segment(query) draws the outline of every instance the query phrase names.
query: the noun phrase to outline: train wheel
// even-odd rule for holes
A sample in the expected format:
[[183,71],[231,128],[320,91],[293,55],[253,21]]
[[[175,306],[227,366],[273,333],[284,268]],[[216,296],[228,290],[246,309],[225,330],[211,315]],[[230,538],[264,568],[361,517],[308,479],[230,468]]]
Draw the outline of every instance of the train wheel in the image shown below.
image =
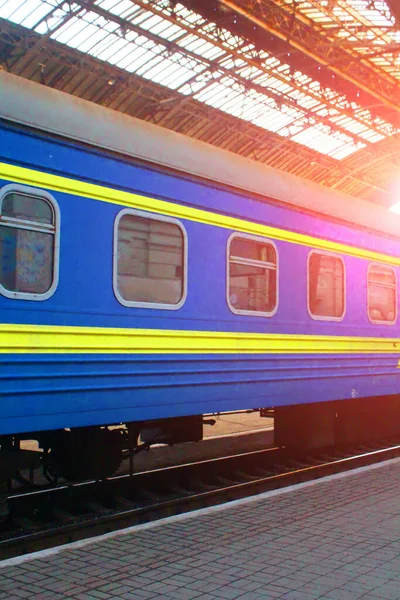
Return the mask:
[[113,474],[118,468],[122,460],[122,454],[125,438],[122,430],[117,429],[112,430],[97,428],[84,428],[75,430],[58,432],[51,442],[51,451],[48,456],[51,469],[56,475],[70,481],[78,481],[88,479],[103,479]]
[[9,516],[8,499],[8,487],[6,483],[7,482],[0,482],[0,523],[4,522],[8,517]]

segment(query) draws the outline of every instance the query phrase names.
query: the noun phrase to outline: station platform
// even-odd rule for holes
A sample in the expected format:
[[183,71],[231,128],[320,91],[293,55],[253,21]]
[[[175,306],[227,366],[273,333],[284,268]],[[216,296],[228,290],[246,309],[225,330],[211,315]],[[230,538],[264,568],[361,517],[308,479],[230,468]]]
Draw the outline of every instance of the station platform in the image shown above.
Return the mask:
[[293,600],[345,600],[400,599],[400,459],[276,491],[148,524],[31,555],[0,562],[0,600],[31,598],[38,600],[135,600],[152,599],[175,600],[263,600],[281,598]]

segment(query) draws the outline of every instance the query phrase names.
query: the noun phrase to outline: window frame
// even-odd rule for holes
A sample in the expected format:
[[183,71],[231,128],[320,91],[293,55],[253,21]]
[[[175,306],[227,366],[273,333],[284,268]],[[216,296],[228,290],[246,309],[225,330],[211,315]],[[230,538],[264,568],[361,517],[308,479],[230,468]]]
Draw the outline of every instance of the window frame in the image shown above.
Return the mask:
[[[127,208],[118,212],[114,224],[113,259],[113,288],[114,294],[120,304],[126,307],[133,308],[159,309],[166,310],[177,310],[181,308],[186,301],[188,289],[188,238],[186,230],[181,221],[175,218],[156,213],[151,213],[143,210]],[[124,299],[118,289],[118,236],[119,224],[121,220],[125,215],[133,215],[142,218],[174,224],[179,227],[183,238],[182,290],[182,296],[179,302],[175,304],[157,303],[137,301],[132,301]]]
[[[238,232],[232,232],[228,238],[226,246],[226,260],[227,264],[226,275],[226,300],[229,308],[232,313],[238,315],[243,315],[257,317],[273,317],[277,312],[279,305],[279,254],[277,246],[273,241],[268,238],[261,236]],[[276,255],[276,266],[275,270],[276,274],[276,292],[275,305],[272,311],[254,311],[243,309],[238,309],[232,306],[229,293],[230,287],[230,251],[231,243],[236,238],[247,239],[261,243],[265,245],[269,245],[273,247]]]
[[[369,320],[371,324],[386,325],[391,326],[396,324],[398,312],[397,303],[397,293],[398,289],[397,282],[397,274],[395,269],[391,266],[384,263],[380,263],[371,261],[373,262],[369,262],[367,270],[367,315]],[[393,321],[380,320],[372,319],[370,316],[370,305],[369,282],[369,276],[370,270],[372,266],[384,267],[391,270],[394,274],[395,290],[395,316]]]
[[[308,253],[307,260],[307,308],[309,316],[314,320],[339,322],[344,319],[347,311],[347,282],[346,263],[344,259],[341,255],[328,251],[316,249],[313,249]],[[343,270],[343,311],[340,317],[331,316],[315,315],[312,312],[310,306],[310,259],[313,254],[318,254],[324,256],[336,258],[340,260]]]
[[53,272],[52,283],[48,290],[41,294],[37,293],[12,291],[5,288],[0,281],[0,294],[11,299],[18,299],[36,301],[44,301],[51,297],[55,292],[57,288],[59,280],[60,231],[61,219],[60,210],[57,202],[53,196],[48,192],[44,190],[28,186],[13,184],[7,184],[0,188],[0,217],[2,226],[31,231],[46,232],[46,228],[33,225],[34,221],[26,221],[15,218],[2,216],[3,204],[4,199],[8,194],[13,193],[37,198],[48,202],[53,212],[54,220],[54,233],[52,232],[54,238],[53,255]]

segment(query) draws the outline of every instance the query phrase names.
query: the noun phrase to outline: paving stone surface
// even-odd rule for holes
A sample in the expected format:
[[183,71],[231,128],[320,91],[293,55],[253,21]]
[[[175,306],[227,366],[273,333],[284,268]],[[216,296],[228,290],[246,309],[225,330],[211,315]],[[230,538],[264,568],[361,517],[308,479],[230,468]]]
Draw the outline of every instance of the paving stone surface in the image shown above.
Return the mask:
[[259,600],[283,599],[288,600],[400,600],[400,461],[392,462],[375,469],[329,481],[321,480],[314,485],[242,505],[234,505],[222,510],[121,535],[78,548],[66,549],[55,555],[40,557],[18,565],[0,567],[0,600],[20,600],[26,598],[37,600]]

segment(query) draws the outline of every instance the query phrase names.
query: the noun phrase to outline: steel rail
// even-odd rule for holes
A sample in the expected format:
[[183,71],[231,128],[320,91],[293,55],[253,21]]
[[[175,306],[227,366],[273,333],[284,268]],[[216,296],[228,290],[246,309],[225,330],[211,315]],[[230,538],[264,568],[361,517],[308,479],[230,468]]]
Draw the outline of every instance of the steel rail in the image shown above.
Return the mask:
[[[183,489],[180,482],[173,477],[167,490],[166,499],[161,498],[153,491],[143,491],[151,499],[146,504],[115,511],[104,506],[97,512],[75,517],[71,514],[71,523],[46,527],[26,533],[13,532],[10,539],[5,533],[0,541],[0,560],[54,546],[58,546],[89,537],[93,537],[130,526],[157,520],[170,516],[203,508],[250,496],[254,496],[266,491],[321,478],[325,476],[346,471],[380,462],[400,456],[400,444],[366,450],[365,447],[353,448],[353,453],[345,449],[339,450],[327,449],[322,453],[310,453],[306,456],[298,456],[273,449],[258,451],[183,465],[179,465],[136,474],[132,477],[126,476],[118,476],[104,482],[109,487],[115,487],[115,493],[120,494],[119,484],[129,482],[136,490],[138,482],[146,484],[146,479],[157,486],[164,485],[166,475],[180,474],[187,484]],[[209,482],[199,483],[204,488],[199,491],[190,490],[191,483],[187,473],[196,474],[205,467],[209,468],[212,463],[221,465],[223,463],[229,468],[219,473],[212,472]],[[10,498],[11,504],[18,499],[43,495],[92,487],[100,491],[100,495],[111,491],[100,487],[98,482],[86,482],[73,486],[69,486],[23,495],[16,495]],[[246,459],[262,458],[268,456],[274,461],[262,467],[258,464],[249,464],[247,471],[237,473],[232,469],[243,468]],[[254,471],[264,470],[279,469],[277,473],[254,476]],[[90,500],[85,500],[86,504],[92,504],[97,501],[95,496]],[[329,452],[336,455],[327,460],[325,454]],[[212,481],[213,477],[221,482],[217,487]],[[126,499],[127,503],[135,504],[135,499]],[[55,514],[64,510],[54,507]],[[278,467],[276,459],[282,463]],[[243,480],[237,482],[238,476]]]

